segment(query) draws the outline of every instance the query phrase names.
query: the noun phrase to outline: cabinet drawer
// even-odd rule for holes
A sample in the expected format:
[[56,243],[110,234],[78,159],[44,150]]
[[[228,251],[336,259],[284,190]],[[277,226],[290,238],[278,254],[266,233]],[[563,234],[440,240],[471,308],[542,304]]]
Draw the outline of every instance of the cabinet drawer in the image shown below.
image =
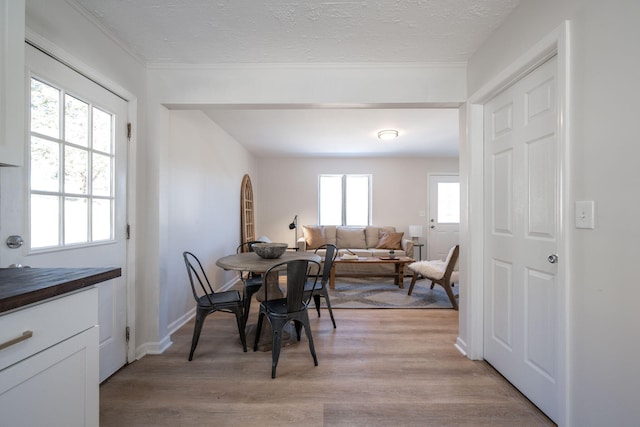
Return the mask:
[[27,331],[33,332],[31,337],[0,350],[0,370],[82,332],[98,324],[97,314],[98,304],[98,290],[94,287],[51,300],[4,315],[0,317],[0,345],[20,337]]

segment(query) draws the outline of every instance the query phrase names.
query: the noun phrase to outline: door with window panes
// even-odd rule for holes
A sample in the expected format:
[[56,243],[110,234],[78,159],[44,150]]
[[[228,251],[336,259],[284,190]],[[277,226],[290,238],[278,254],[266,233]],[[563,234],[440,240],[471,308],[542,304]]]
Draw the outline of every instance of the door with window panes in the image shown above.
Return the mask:
[[127,102],[33,47],[27,45],[26,54],[30,100],[27,181],[28,193],[26,203],[28,207],[26,252],[23,264],[39,267],[96,267],[113,266],[122,268],[122,277],[99,284],[100,381],[105,379],[127,362],[126,326],[127,322],[126,271],[126,232]]
[[429,216],[427,246],[427,255],[429,260],[445,260],[451,248],[459,243],[460,201],[460,193],[459,176],[451,174],[431,174],[429,177]]

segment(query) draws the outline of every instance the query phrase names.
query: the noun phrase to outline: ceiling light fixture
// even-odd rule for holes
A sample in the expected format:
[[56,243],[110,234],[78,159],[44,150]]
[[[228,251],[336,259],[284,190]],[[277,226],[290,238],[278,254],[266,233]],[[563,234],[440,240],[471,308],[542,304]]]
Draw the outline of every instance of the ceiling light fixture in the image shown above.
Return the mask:
[[394,139],[398,137],[398,131],[396,130],[382,130],[377,133],[379,139],[384,140],[390,140]]

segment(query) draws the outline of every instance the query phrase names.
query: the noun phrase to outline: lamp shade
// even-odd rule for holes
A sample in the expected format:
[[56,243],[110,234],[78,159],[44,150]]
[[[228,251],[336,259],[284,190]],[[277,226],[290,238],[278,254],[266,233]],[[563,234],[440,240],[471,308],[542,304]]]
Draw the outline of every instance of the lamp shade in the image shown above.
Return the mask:
[[421,225],[410,225],[409,228],[409,236],[413,238],[416,237],[422,237],[423,233],[423,229]]
[[289,229],[296,229],[297,227],[297,215],[295,215],[293,220],[289,225]]

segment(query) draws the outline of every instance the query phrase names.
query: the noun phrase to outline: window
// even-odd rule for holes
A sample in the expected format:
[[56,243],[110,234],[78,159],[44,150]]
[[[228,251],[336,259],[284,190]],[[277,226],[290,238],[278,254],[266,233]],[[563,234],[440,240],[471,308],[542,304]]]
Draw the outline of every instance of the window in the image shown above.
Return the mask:
[[441,224],[446,223],[460,223],[460,186],[458,182],[438,182],[438,187],[437,218],[437,222]]
[[370,225],[371,213],[371,175],[319,175],[319,225],[335,225],[358,226]]
[[30,240],[32,249],[36,249],[85,244],[114,239],[114,201],[113,180],[114,148],[113,115],[63,90],[35,78],[30,79]]

